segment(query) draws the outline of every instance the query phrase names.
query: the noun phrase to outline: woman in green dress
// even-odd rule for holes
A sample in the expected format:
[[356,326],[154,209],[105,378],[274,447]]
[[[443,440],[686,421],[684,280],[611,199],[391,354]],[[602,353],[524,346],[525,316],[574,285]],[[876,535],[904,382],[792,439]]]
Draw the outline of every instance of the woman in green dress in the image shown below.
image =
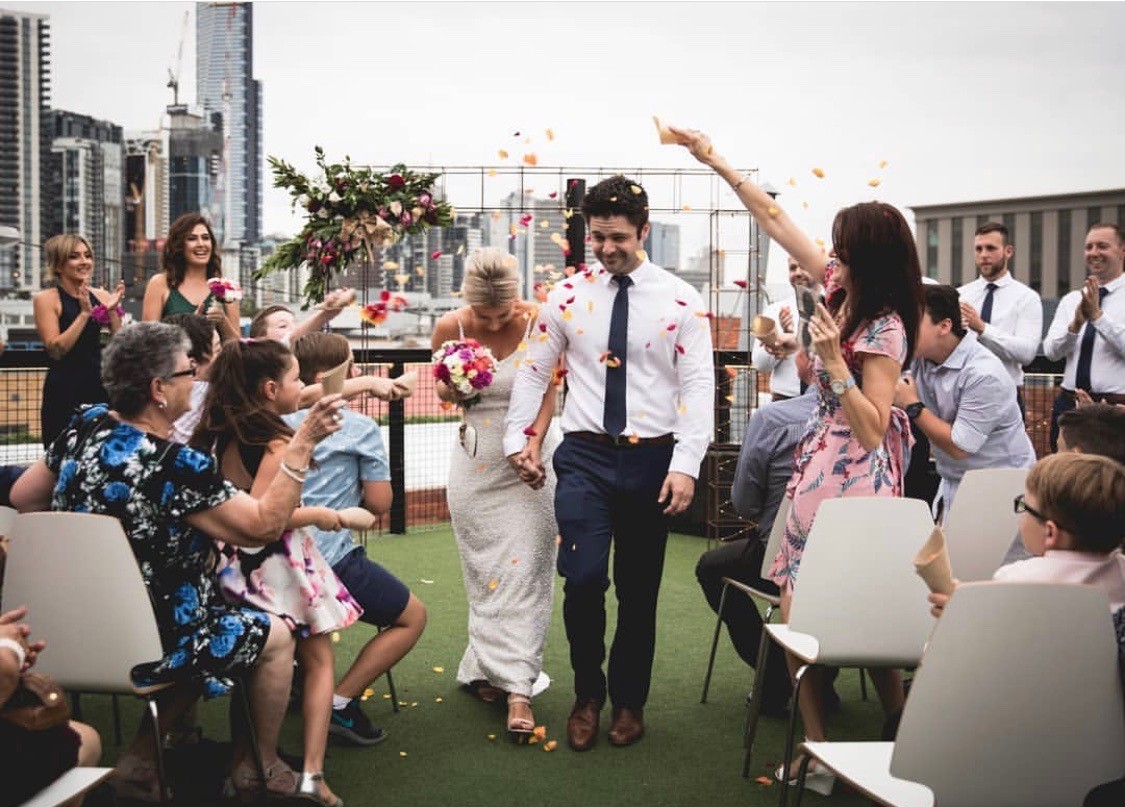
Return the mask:
[[148,282],[144,296],[142,319],[146,321],[158,321],[168,314],[179,313],[200,313],[214,321],[224,341],[238,337],[240,332],[239,303],[235,301],[223,303],[215,299],[208,284],[210,279],[221,277],[221,261],[210,225],[199,213],[187,213],[177,218],[171,225],[162,256],[163,273],[155,275]]

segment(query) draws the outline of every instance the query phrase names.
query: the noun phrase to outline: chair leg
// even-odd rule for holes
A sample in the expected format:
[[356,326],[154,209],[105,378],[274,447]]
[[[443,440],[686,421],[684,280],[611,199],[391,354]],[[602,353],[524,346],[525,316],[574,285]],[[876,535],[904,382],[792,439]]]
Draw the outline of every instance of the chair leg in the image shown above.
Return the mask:
[[266,784],[266,772],[253,722],[246,682],[242,680],[238,680],[235,687],[235,696],[242,714],[245,729],[250,747],[251,754],[257,773],[261,791],[264,795]]
[[118,695],[111,695],[114,727],[115,744],[120,747],[123,741],[120,707]]
[[866,682],[866,670],[860,666],[859,672],[861,695],[861,699],[866,702],[868,700],[868,696]]
[[763,628],[760,639],[751,700],[748,711],[743,736],[744,754],[742,770],[742,778],[748,778],[757,726],[760,716],[762,703],[764,695],[765,670],[768,654],[769,633]]
[[146,698],[152,730],[155,752],[155,760],[161,803],[165,804],[169,803],[169,787],[164,762],[163,739],[160,732],[158,706],[154,697],[150,696]]
[[794,796],[794,807],[800,807],[808,771],[812,761],[812,755],[806,754],[803,758],[799,769],[797,785],[797,790]]
[[387,681],[388,688],[392,703],[393,713],[398,713],[400,709],[391,669],[388,669],[385,674]]
[[720,602],[715,623],[707,668],[700,702],[702,705],[706,703],[717,649],[717,645],[721,629],[722,619],[722,615],[724,610],[729,588],[729,583],[724,583],[722,588]]
[[797,718],[799,710],[799,701],[801,685],[805,675],[812,665],[805,664],[800,667],[794,677],[794,693],[786,741],[784,758],[782,764],[782,779],[779,783],[779,807],[786,807],[789,786],[788,781],[788,773],[792,760],[795,739]]

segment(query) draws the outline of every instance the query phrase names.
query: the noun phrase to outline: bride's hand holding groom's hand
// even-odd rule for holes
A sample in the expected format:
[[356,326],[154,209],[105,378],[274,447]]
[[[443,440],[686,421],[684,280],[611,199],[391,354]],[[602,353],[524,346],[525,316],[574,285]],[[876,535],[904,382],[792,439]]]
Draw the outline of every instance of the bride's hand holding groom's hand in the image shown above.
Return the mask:
[[538,490],[545,484],[546,476],[545,469],[542,462],[539,443],[534,440],[529,440],[523,450],[507,457],[509,463],[522,481],[534,490]]

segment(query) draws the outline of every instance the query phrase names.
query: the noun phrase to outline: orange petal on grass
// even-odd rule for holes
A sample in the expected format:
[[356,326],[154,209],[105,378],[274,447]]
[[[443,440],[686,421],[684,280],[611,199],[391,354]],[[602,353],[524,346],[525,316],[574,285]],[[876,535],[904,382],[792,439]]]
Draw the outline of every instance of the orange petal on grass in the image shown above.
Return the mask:
[[769,786],[774,783],[772,779],[768,777],[764,776],[758,776],[754,781],[759,784]]
[[539,740],[545,740],[547,735],[547,731],[546,726],[540,725],[535,727],[532,733],[532,736]]
[[434,666],[433,668],[432,666],[432,671],[437,674],[441,674],[444,673],[444,667],[440,666]]
[[550,752],[556,749],[558,744],[556,740],[550,740],[544,744],[543,749],[546,752]]
[[823,169],[817,167],[812,169],[812,173],[818,178],[822,179],[825,177],[825,173]]

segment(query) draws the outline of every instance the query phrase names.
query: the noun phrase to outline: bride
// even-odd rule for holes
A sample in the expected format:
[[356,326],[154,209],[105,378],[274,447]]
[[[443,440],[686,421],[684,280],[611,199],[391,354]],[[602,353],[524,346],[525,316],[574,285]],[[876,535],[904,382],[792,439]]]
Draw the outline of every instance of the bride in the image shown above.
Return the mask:
[[[543,650],[552,609],[557,532],[553,509],[555,483],[550,457],[560,438],[557,426],[552,426],[557,388],[550,386],[533,427],[535,434],[530,440],[538,454],[538,468],[517,475],[505,458],[502,443],[504,421],[517,368],[526,355],[527,340],[534,338],[537,306],[519,298],[519,277],[515,257],[489,248],[476,250],[466,261],[462,290],[465,306],[440,318],[431,340],[436,351],[447,340],[473,339],[490,349],[498,362],[493,381],[464,412],[458,439],[453,448],[447,497],[469,603],[468,644],[458,670],[458,681],[472,689],[481,700],[491,702],[507,695],[509,735],[516,741],[525,740],[536,727],[529,699],[545,686],[541,668]],[[441,400],[460,405],[465,398],[439,380],[436,391]]]

